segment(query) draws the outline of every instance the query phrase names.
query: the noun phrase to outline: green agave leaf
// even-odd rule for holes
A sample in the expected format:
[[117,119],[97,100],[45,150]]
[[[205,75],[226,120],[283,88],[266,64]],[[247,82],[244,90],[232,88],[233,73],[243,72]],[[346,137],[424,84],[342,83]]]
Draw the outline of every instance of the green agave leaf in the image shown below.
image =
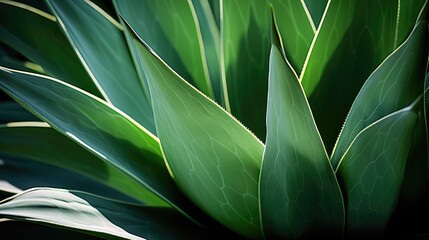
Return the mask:
[[380,234],[388,221],[396,205],[402,184],[407,157],[412,141],[413,134],[417,121],[417,115],[415,111],[416,104],[420,102],[420,98],[409,106],[384,117],[363,130],[357,135],[341,160],[337,170],[337,176],[341,184],[346,201],[347,213],[347,230],[349,234]]
[[[160,206],[169,206],[165,202],[148,190],[142,187],[140,182],[136,179],[130,176],[113,164],[107,161],[104,161],[91,153],[60,133],[49,127],[44,127],[36,123],[13,123],[0,126],[0,156],[3,155],[11,156],[29,161],[36,161],[48,164],[77,173],[114,189],[140,201],[149,205]],[[98,195],[105,196],[94,191],[89,191]],[[57,178],[52,178],[56,181],[61,180]],[[33,165],[40,163],[29,163]]]
[[275,16],[278,24],[278,28],[282,38],[284,50],[292,67],[297,73],[301,72],[306,57],[317,28],[312,19],[304,1],[290,0],[269,0],[277,14]]
[[225,106],[222,83],[221,81],[220,62],[220,33],[219,28],[216,24],[216,20],[213,12],[208,1],[192,0],[192,4],[198,19],[198,23],[200,27],[206,58],[208,68],[212,87],[214,92],[215,100],[223,106]]
[[0,225],[0,230],[4,236],[12,236],[16,239],[46,239],[48,235],[50,239],[75,240],[77,239],[82,240],[102,240],[100,238],[80,232],[63,229],[59,228],[55,228],[35,223],[30,222],[26,222],[11,220],[3,220]]
[[116,167],[140,183],[143,188],[147,188],[173,206],[184,212],[192,213],[194,217],[199,217],[199,211],[184,196],[179,190],[169,174],[162,157],[158,139],[124,113],[114,107],[79,89],[58,80],[45,76],[17,71],[0,67],[0,88],[10,95],[21,104],[49,124],[54,128],[106,162]]
[[98,96],[102,96],[96,87],[58,26],[55,17],[47,13],[33,7],[14,1],[2,1],[0,3],[0,41],[14,49],[29,59],[41,65],[48,75],[54,76]]
[[424,60],[427,57],[426,52],[421,50],[425,48],[427,31],[427,25],[425,21],[419,23],[414,29],[409,38],[384,61],[370,76],[363,86],[352,106],[336,145],[331,159],[332,165],[336,168],[341,158],[351,143],[358,133],[371,124],[381,118],[408,105],[418,96],[422,94],[423,90],[423,84],[426,64]]
[[298,82],[298,78],[280,51],[279,45],[272,45],[270,60],[269,85],[267,119],[267,136],[262,168],[260,178],[260,206],[264,233],[267,238],[299,239],[311,236],[342,236],[344,225],[344,206],[339,186],[325,150],[303,90]]
[[[32,62],[27,61],[19,59],[18,59],[14,56],[9,56],[7,55],[9,54],[4,51],[0,50],[0,65],[3,66],[14,69],[31,72],[38,73],[42,73],[43,75],[44,71],[43,68],[39,65]],[[3,46],[1,44],[0,48]]]
[[[367,0],[352,0],[348,1],[329,1],[327,9],[311,47],[300,79],[313,110],[317,124],[328,151],[332,149],[339,132],[352,103],[366,79],[383,60],[404,41],[411,31],[426,5],[427,0],[405,1],[397,1],[383,0],[379,1]],[[403,18],[401,9],[413,9],[412,13]]]
[[0,124],[9,123],[7,122],[27,121],[39,121],[39,119],[34,115],[17,103],[13,101],[2,101],[4,102],[0,102]]
[[305,4],[311,17],[313,22],[316,29],[319,27],[322,17],[328,3],[328,0],[304,0]]
[[296,71],[300,72],[314,35],[315,28],[311,24],[311,18],[306,12],[304,1],[258,0],[245,1],[221,0],[221,7],[221,70],[226,109],[239,119],[254,132],[260,138],[265,138],[266,131],[265,126],[266,106],[268,86],[268,67],[270,48],[270,24],[271,18],[269,5],[271,5],[278,14],[276,18],[279,23],[279,29],[282,34],[284,50],[291,60],[292,65]]
[[186,82],[162,61],[137,35],[133,35],[136,45],[140,51],[140,56],[150,87],[157,128],[165,158],[178,185],[199,207],[221,223],[233,230],[245,236],[254,238],[261,236],[258,206],[258,178],[263,148],[263,144],[242,125],[224,110]]
[[174,69],[183,77],[200,89],[206,95],[214,98],[214,94],[206,61],[206,55],[198,21],[195,11],[190,0],[161,0],[153,1],[121,0],[115,2],[120,13],[142,38],[146,42]]
[[185,218],[170,208],[148,207],[137,206],[111,200],[83,192],[59,189],[41,188],[35,188],[16,195],[10,198],[0,202],[0,216],[17,220],[34,222],[56,226],[63,228],[76,230],[84,233],[91,234],[104,239],[168,239],[172,238],[177,239],[187,239],[198,236],[199,229]]
[[403,211],[411,212],[411,209],[415,209],[417,204],[423,199],[429,179],[429,163],[427,133],[426,124],[424,114],[424,107],[421,103],[418,112],[418,118],[416,126],[411,139],[412,139],[405,170],[404,177],[401,189],[399,205]]
[[134,199],[110,188],[103,184],[87,177],[52,165],[30,159],[22,158],[8,155],[0,152],[0,158],[2,161],[0,168],[0,190],[15,193],[19,193],[25,190],[36,187],[48,187],[63,188],[83,191],[124,202],[133,203],[139,203]]
[[266,105],[268,81],[268,67],[270,44],[270,11],[266,0],[237,1],[235,0],[220,0],[221,16],[221,70],[226,109],[239,119],[257,135],[261,139],[265,138],[265,127]]
[[215,19],[218,29],[220,29],[220,0],[208,0],[209,5],[210,3],[211,10]]
[[149,100],[150,96],[146,95],[143,89],[142,84],[133,65],[132,57],[131,56],[119,24],[94,4],[86,0],[70,1],[47,0],[49,4],[64,32],[71,42],[74,48],[93,79],[101,89],[106,100],[126,113],[141,124],[147,129],[155,134],[155,128],[152,111]]

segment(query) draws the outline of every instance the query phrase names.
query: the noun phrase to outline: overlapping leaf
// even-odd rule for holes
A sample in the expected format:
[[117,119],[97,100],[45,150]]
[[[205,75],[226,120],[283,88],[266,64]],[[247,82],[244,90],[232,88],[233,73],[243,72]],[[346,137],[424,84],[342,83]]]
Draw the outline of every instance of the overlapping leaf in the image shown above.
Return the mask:
[[381,234],[391,215],[396,205],[398,198],[403,178],[407,158],[417,120],[417,115],[414,109],[419,102],[420,97],[414,103],[379,120],[366,128],[357,135],[341,160],[338,167],[337,174],[345,196],[347,209],[347,230],[349,235],[364,235]]
[[[39,163],[33,163],[30,161],[36,161],[52,165],[84,176],[112,188],[144,203],[151,205],[166,206],[166,203],[141,186],[139,182],[122,171],[113,165],[100,159],[71,140],[49,127],[41,127],[40,124],[28,123],[15,123],[0,127],[0,156],[12,156],[15,158],[23,159],[35,167]],[[6,162],[0,169],[6,168],[11,169]],[[59,178],[50,178],[53,180],[60,182]],[[45,177],[49,179],[49,174],[45,173]],[[64,179],[71,175],[63,175]],[[97,190],[93,190],[92,193],[97,194]],[[61,187],[59,186],[47,185],[51,187]],[[14,165],[14,160],[9,162]],[[108,195],[111,199],[115,196]],[[97,195],[105,196],[102,193]],[[86,190],[84,189],[74,189],[76,190]],[[46,171],[40,171],[41,174]],[[71,186],[67,189],[73,189]],[[33,171],[38,172],[34,168]]]
[[263,144],[243,126],[229,114],[182,79],[161,60],[134,34],[134,41],[140,52],[141,59],[150,87],[157,129],[164,155],[171,171],[180,188],[202,209],[227,227],[245,236],[254,238],[261,236],[259,211],[258,210],[258,178],[263,148]]
[[163,161],[158,140],[136,122],[119,110],[92,96],[72,86],[55,79],[39,75],[21,72],[9,69],[0,68],[0,88],[12,96],[21,104],[25,106],[39,117],[48,122],[51,126],[82,146],[109,164],[113,165],[126,174],[140,183],[142,187],[147,188],[160,197],[183,212],[187,212],[199,218],[199,211],[185,198],[171,178]]
[[[383,0],[379,1],[365,0],[351,0],[349,1],[329,1],[327,11],[310,49],[303,72],[300,78],[302,84],[309,99],[318,126],[328,151],[332,149],[343,122],[352,103],[366,79],[385,58],[404,41],[411,31],[418,17],[422,17],[421,13],[426,5],[427,0],[405,1],[397,1]],[[402,9],[408,9],[409,14],[402,15]]]
[[164,239],[168,238],[183,239],[196,238],[200,233],[198,227],[172,209],[167,208],[145,207],[132,205],[114,201],[94,195],[82,192],[58,189],[42,188],[35,188],[22,193],[0,202],[0,216],[3,217],[40,223],[54,225],[64,228],[73,229],[105,239]]
[[352,106],[334,150],[331,161],[335,169],[338,164],[339,160],[358,133],[371,124],[381,118],[410,104],[416,97],[423,93],[423,84],[426,64],[425,63],[426,54],[422,51],[426,43],[427,27],[426,22],[420,22],[415,28],[409,38],[382,63],[370,76],[363,86]]
[[267,136],[262,168],[260,178],[260,199],[262,223],[266,238],[276,238],[298,239],[311,236],[341,236],[344,225],[344,206],[340,190],[316,126],[304,92],[299,83],[298,78],[280,51],[278,44],[273,44],[270,57],[269,85],[267,119]]
[[[299,74],[301,71],[310,46],[317,28],[304,1],[290,0],[269,0],[269,1],[277,14],[275,15],[278,25],[279,31],[282,37],[282,41],[285,53],[288,57],[288,60],[295,71]],[[323,5],[323,1],[317,0],[320,1]]]
[[226,109],[243,122],[248,127],[260,138],[264,138],[266,130],[265,125],[266,105],[268,81],[268,64],[270,44],[270,12],[266,0],[239,1],[231,0],[221,0],[221,61],[222,77]]
[[56,16],[64,32],[71,42],[80,59],[89,72],[92,78],[98,85],[107,101],[108,101],[129,115],[154,134],[155,132],[155,126],[153,120],[153,115],[150,104],[149,96],[145,94],[142,86],[143,82],[139,79],[136,71],[127,45],[119,24],[92,3],[86,0],[70,1],[62,1],[50,0],[48,2]]
[[162,0],[152,1],[120,0],[115,2],[120,13],[142,38],[146,42],[174,69],[183,77],[197,87],[209,97],[214,97],[213,89],[211,85],[210,76],[208,71],[204,47],[202,40],[201,32],[197,17],[191,1],[185,0]]
[[0,124],[9,123],[7,122],[27,121],[38,121],[39,119],[20,105],[17,103],[13,101],[3,101],[1,102],[0,103]]
[[125,195],[103,184],[85,176],[66,170],[66,169],[30,159],[21,158],[16,156],[0,153],[0,159],[2,160],[0,168],[0,191],[8,192],[13,194],[20,193],[24,190],[36,187],[46,187],[63,188],[88,192],[101,196],[129,203],[140,203],[134,199]]
[[55,17],[45,12],[21,3],[14,1],[0,1],[0,41],[10,46],[28,58],[42,66],[46,73],[56,77],[98,96],[102,96],[86,71],[70,45],[58,26]]
[[329,0],[304,0],[305,4],[310,14],[316,29],[319,27],[323,14],[324,13]]
[[192,3],[194,7],[200,28],[206,57],[207,65],[209,72],[214,94],[214,99],[219,103],[224,106],[223,87],[222,87],[220,67],[220,32],[213,12],[208,1],[192,0]]
[[266,104],[268,85],[268,67],[270,47],[270,23],[271,19],[269,6],[270,3],[276,12],[285,51],[290,56],[292,65],[296,71],[300,72],[314,35],[315,28],[313,24],[303,1],[257,0],[246,1],[224,0],[221,3],[221,64],[225,103],[227,109],[261,138],[265,137],[265,126]]

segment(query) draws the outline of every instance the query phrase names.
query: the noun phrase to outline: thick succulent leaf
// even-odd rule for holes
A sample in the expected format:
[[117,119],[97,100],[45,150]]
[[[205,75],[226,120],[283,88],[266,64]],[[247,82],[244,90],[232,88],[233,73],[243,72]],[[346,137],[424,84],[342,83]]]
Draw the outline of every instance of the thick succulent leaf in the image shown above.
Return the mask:
[[80,232],[48,226],[30,222],[26,222],[11,220],[4,220],[0,222],[0,230],[4,236],[13,236],[14,239],[47,239],[47,235],[50,239],[73,240],[79,239],[80,240],[102,240],[101,238],[91,235]]
[[[402,43],[409,34],[427,0],[405,1],[399,1],[383,0],[379,1],[367,0],[351,0],[349,1],[329,1],[326,12],[311,47],[300,79],[310,102],[319,129],[328,151],[331,151],[348,111],[364,82],[377,66],[395,49]],[[414,15],[403,18],[400,12],[406,8],[412,8]]]
[[145,0],[141,1],[133,0],[120,0],[115,2],[121,15],[150,46],[176,71],[184,78],[188,80],[208,96],[214,97],[207,66],[203,42],[197,17],[194,9],[190,0],[161,0],[153,1]]
[[221,223],[233,230],[247,237],[261,237],[259,210],[258,212],[258,178],[263,149],[263,144],[242,125],[223,109],[190,85],[174,72],[158,57],[152,51],[137,35],[133,35],[135,39],[135,43],[140,51],[141,60],[148,80],[151,93],[156,125],[164,155],[171,171],[180,188],[202,209]]
[[72,86],[55,79],[40,75],[21,72],[9,69],[0,68],[0,88],[39,117],[50,124],[54,128],[103,160],[115,166],[129,176],[136,179],[142,186],[148,188],[164,200],[182,211],[184,209],[195,216],[199,213],[179,190],[169,174],[163,160],[159,144],[159,140],[124,113],[112,106]]
[[374,123],[366,128],[357,135],[341,160],[337,170],[337,176],[341,184],[346,201],[347,213],[347,230],[349,234],[380,234],[388,221],[396,205],[402,184],[405,166],[409,150],[411,145],[413,134],[417,121],[417,114],[413,108],[418,103],[417,99],[412,105],[391,114]]
[[423,90],[423,84],[426,65],[424,61],[428,55],[423,50],[426,43],[427,27],[426,22],[420,22],[415,28],[409,38],[382,63],[370,76],[363,86],[354,102],[352,106],[334,150],[331,160],[335,169],[341,158],[351,143],[358,133],[371,124],[381,118],[408,105],[418,96],[422,94]]
[[[0,66],[4,66],[10,68],[25,71],[37,73],[42,73],[43,75],[44,71],[43,68],[39,65],[32,62],[31,62],[13,57],[8,56],[5,52],[0,49]],[[9,47],[8,50],[10,50]]]
[[278,47],[273,44],[270,57],[269,87],[267,117],[267,136],[262,168],[260,178],[260,196],[261,214],[264,232],[267,238],[281,238],[294,239],[312,236],[342,236],[344,225],[344,207],[339,186],[325,150],[303,90],[299,83],[298,78],[284,58]]
[[208,2],[211,8],[211,10],[215,19],[216,24],[219,30],[220,28],[220,0],[208,0]]
[[316,28],[304,1],[290,0],[269,0],[273,7],[276,14],[275,16],[278,24],[278,28],[281,35],[284,49],[289,61],[295,72],[300,73],[315,33],[316,32]]
[[424,197],[429,178],[429,165],[428,150],[427,131],[424,113],[424,107],[421,103],[418,113],[418,118],[415,130],[414,130],[411,143],[411,147],[409,152],[404,175],[404,179],[402,184],[400,198],[400,207],[405,211],[410,212]]
[[168,239],[172,238],[177,239],[187,239],[198,236],[198,227],[182,216],[177,212],[170,208],[148,207],[137,206],[111,200],[87,193],[76,191],[58,189],[42,188],[34,188],[0,202],[0,216],[17,220],[34,222],[57,226],[63,228],[72,229],[97,236],[106,239]]
[[[104,161],[53,129],[49,127],[44,127],[29,123],[14,123],[0,127],[0,156],[4,155],[22,159],[27,159],[27,161],[38,161],[80,174],[119,191],[149,205],[162,206],[168,205],[148,190],[142,187],[140,182],[124,172],[108,161]],[[106,196],[93,191],[89,191],[97,195]],[[63,188],[72,189],[71,187],[61,187]],[[34,166],[38,163],[30,163]],[[107,197],[114,198],[112,195]],[[60,187],[58,186],[49,186],[52,187]],[[84,189],[75,189],[78,190],[86,190]],[[58,180],[57,178],[51,178]]]
[[114,190],[100,182],[97,182],[92,179],[68,170],[28,158],[29,159],[13,156],[0,152],[0,158],[2,161],[0,167],[0,190],[17,193],[19,193],[25,190],[36,187],[49,187],[70,189],[88,192],[101,196],[125,202],[134,203],[139,203],[134,199],[119,192]]
[[268,68],[270,45],[270,11],[266,0],[237,1],[235,0],[221,0],[221,67],[226,109],[239,119],[257,135],[261,139],[265,138],[265,127],[266,105],[268,82]]
[[39,64],[47,74],[54,76],[98,96],[102,96],[91,79],[67,40],[64,36],[57,24],[55,17],[47,13],[29,6],[13,1],[0,1],[0,41],[11,47],[29,59]]
[[319,27],[322,17],[327,5],[328,1],[329,0],[304,0],[305,4],[311,17],[313,22],[316,29]]
[[209,73],[211,82],[213,89],[214,95],[214,99],[223,106],[225,106],[221,79],[220,64],[220,32],[218,26],[216,25],[216,21],[208,1],[192,0],[192,4],[194,8],[197,17],[201,32],[206,58]]
[[4,101],[0,102],[0,124],[8,123],[8,122],[29,121],[38,121],[39,119],[33,114],[14,101]]
[[71,42],[74,48],[93,79],[102,90],[105,99],[129,115],[151,132],[155,134],[155,127],[149,98],[143,90],[142,83],[137,74],[124,36],[120,28],[120,25],[94,4],[86,0],[70,1],[65,1],[49,0],[48,2],[56,16],[64,32]]

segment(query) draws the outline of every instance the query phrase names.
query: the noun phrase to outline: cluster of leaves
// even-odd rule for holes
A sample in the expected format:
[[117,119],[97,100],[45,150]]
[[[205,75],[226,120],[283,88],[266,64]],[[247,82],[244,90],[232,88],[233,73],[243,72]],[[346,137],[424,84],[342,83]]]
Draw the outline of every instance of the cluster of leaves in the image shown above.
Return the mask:
[[[298,238],[329,236],[333,238],[351,238],[362,235],[379,236],[424,234],[429,228],[416,224],[417,216],[424,216],[429,167],[425,102],[427,54],[427,0],[400,1],[382,0],[245,0],[76,0],[12,1],[0,0],[0,89],[5,93],[0,104],[0,177],[2,229],[35,228],[34,223],[63,228],[57,233],[44,226],[37,229],[67,236],[134,239],[207,237]],[[82,236],[70,234],[69,230],[81,232]]]

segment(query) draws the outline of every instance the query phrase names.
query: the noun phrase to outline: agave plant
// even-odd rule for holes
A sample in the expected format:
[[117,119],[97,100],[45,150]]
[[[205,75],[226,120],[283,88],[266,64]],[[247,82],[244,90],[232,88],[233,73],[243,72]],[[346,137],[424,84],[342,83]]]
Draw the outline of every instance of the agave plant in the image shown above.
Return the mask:
[[299,239],[313,237],[348,238],[363,237],[395,237],[423,236],[429,229],[426,221],[416,221],[420,217],[427,217],[428,146],[425,107],[425,79],[428,56],[427,41],[427,0],[400,1],[384,0],[206,0],[78,0],[10,1],[0,0],[0,88],[3,92],[0,108],[0,187],[2,199],[0,203],[0,228],[22,238],[54,236],[58,238],[152,239],[179,238],[274,238]]

